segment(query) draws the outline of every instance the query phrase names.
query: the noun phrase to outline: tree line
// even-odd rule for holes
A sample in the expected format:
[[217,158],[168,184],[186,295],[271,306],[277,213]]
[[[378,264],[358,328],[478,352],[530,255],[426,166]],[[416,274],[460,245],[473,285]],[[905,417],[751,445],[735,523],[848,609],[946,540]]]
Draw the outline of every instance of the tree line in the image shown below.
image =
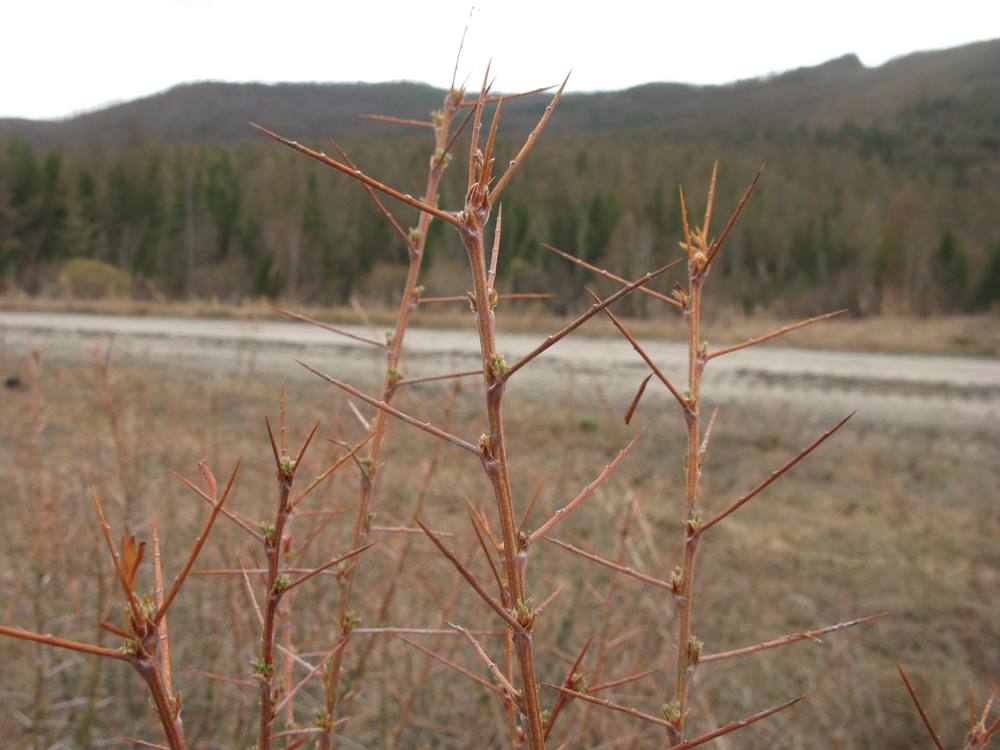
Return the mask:
[[[692,195],[703,195],[713,158],[721,161],[717,211],[730,212],[761,161],[767,163],[766,175],[727,245],[716,283],[747,312],[763,307],[778,314],[803,314],[843,306],[859,313],[939,314],[989,309],[1000,303],[1000,238],[993,215],[1000,191],[994,178],[997,144],[979,143],[973,155],[915,138],[849,123],[834,129],[798,126],[731,129],[725,136],[665,138],[651,131],[561,135],[541,142],[505,197],[500,282],[505,291],[555,291],[557,310],[579,303],[593,277],[543,249],[543,241],[629,278],[677,256],[681,229],[677,186],[683,183]],[[390,303],[404,269],[404,247],[358,187],[321,166],[265,142],[227,145],[150,144],[138,137],[116,147],[99,144],[43,149],[14,138],[0,152],[0,278],[5,286],[33,294],[90,293],[74,287],[73,261],[88,260],[93,273],[115,273],[128,280],[128,294],[169,299],[275,297],[306,303],[338,305],[354,295]],[[429,154],[425,141],[415,136],[372,137],[346,143],[353,159],[370,174],[405,191],[419,193]],[[437,226],[427,241],[428,295],[464,292],[461,249]],[[462,175],[446,176],[440,206],[460,206]],[[644,314],[646,299],[627,299],[630,314]],[[410,210],[394,207],[404,225],[416,223]],[[513,139],[501,147],[500,158],[509,158]]]

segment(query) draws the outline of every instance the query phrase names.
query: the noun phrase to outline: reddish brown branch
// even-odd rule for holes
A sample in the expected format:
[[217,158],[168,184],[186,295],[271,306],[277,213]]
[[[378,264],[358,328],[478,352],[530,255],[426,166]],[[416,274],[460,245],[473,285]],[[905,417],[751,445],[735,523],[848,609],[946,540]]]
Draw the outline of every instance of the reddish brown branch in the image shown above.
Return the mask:
[[829,319],[849,311],[846,308],[807,319],[781,328],[762,336],[751,338],[741,343],[723,348],[709,353],[705,359],[707,360],[761,343],[785,334],[805,327],[814,323]]
[[866,617],[855,619],[812,630],[786,635],[779,638],[754,645],[723,652],[701,656],[698,664],[703,664],[746,655],[799,642],[803,640],[810,640],[820,643],[819,636],[830,633],[839,631],[880,619],[888,615],[887,611]]
[[912,701],[935,745],[940,750],[944,750],[944,746],[928,715],[923,707],[911,682],[901,666],[897,664],[897,668]]

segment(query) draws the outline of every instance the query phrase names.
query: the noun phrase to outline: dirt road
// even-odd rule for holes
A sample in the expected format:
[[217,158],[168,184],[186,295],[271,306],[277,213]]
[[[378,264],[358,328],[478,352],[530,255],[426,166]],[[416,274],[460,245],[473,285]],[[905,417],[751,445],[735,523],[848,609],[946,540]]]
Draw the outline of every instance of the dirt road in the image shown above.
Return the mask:
[[[897,425],[935,425],[1000,432],[1000,359],[901,355],[795,349],[765,344],[712,360],[706,368],[704,391],[709,401],[723,405],[738,399],[778,408],[806,409],[825,416],[860,409],[859,418]],[[113,339],[117,360],[163,368],[201,368],[221,372],[268,372],[291,378],[313,377],[294,362],[295,357],[372,391],[380,380],[384,360],[379,349],[301,323],[287,322],[0,312],[0,341],[6,370],[29,349],[38,347],[46,358],[59,361],[88,360],[96,347]],[[573,389],[578,405],[600,397],[623,412],[647,369],[625,339],[571,336],[552,347],[511,381],[511,395],[517,398],[553,398]],[[478,343],[471,325],[467,331],[411,329],[406,340],[405,376],[413,377],[478,367]],[[675,383],[684,383],[685,346],[674,342],[646,341],[642,344]],[[545,336],[536,334],[502,334],[497,338],[509,363],[537,345]],[[670,397],[652,382],[645,397],[651,402]],[[354,326],[344,327],[362,336],[381,338],[384,333]]]

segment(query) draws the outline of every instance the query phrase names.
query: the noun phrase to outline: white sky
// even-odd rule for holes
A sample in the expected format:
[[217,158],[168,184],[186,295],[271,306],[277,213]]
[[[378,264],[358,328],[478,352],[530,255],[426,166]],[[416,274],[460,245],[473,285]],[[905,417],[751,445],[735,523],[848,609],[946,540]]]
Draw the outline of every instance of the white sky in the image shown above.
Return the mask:
[[[0,116],[55,117],[161,91],[178,83],[196,80],[259,81],[380,81],[406,79],[446,86],[450,81],[456,49],[471,6],[470,0],[353,0],[346,2],[328,0],[65,0],[6,0],[0,10]],[[1000,37],[1000,2],[993,0],[908,1],[804,0],[616,1],[603,3],[488,0],[476,3],[458,75],[476,88],[487,60],[492,58],[497,90],[512,91],[556,82],[572,67],[570,90],[616,89],[651,81],[720,83],[817,63],[855,51],[866,65],[877,65],[897,55]]]

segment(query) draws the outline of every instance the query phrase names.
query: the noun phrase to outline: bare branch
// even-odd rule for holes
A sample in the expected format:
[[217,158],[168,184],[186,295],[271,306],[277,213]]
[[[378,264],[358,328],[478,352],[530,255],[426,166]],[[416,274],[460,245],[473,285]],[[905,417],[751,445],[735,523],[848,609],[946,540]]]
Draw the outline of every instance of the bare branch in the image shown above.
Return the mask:
[[435,128],[434,123],[430,121],[417,120],[409,118],[405,118],[376,114],[364,113],[359,116],[364,119],[373,121],[427,128]]
[[743,505],[779,478],[809,454],[838,430],[858,412],[850,413],[834,426],[824,433],[782,466],[770,474],[769,477],[738,499],[726,509],[700,527],[699,533],[703,533],[737,510]]
[[396,409],[385,402],[374,398],[351,386],[307,365],[299,360],[295,361],[314,374],[348,393],[398,419],[477,455],[481,455],[480,448],[436,427],[427,422],[422,422]]
[[[586,262],[547,243],[541,242],[543,247],[560,256],[582,267],[603,277],[621,284],[629,284],[628,280],[603,269]],[[669,296],[645,287],[640,287],[638,291],[655,298],[676,308],[682,307],[679,301]]]
[[[655,363],[650,356],[608,307],[604,307],[604,312],[623,336],[628,340],[634,349],[673,396],[683,410],[688,410],[689,406],[684,398]],[[587,291],[598,303],[600,299],[593,290],[587,287]]]
[[281,307],[274,307],[273,309],[282,314],[297,320],[308,323],[328,331],[383,349],[387,348],[385,343],[356,334],[350,332],[344,329],[327,324],[307,316]]
[[508,379],[519,369],[552,346],[603,309],[629,294],[635,290],[674,267],[679,261],[675,261],[655,271],[647,273],[639,279],[628,284],[601,302],[593,305],[585,312],[554,334],[550,335],[540,344],[506,370],[502,376],[504,379]]
[[435,534],[418,519],[413,519],[441,552],[452,564],[486,603],[498,614],[511,629],[518,633],[524,632],[524,628],[513,618],[509,612],[487,592],[475,577],[455,555],[439,540]]
[[922,705],[912,684],[901,666],[897,664],[897,668],[908,692],[926,728],[938,750],[944,750],[944,746],[939,736]]
[[129,661],[131,657],[120,651],[61,638],[48,634],[40,634],[34,632],[6,626],[0,626],[0,635],[31,641],[55,647],[76,651],[93,655]]
[[[162,570],[158,523],[157,515],[154,510],[152,517],[151,531],[153,547],[154,580],[155,588],[155,601],[158,608],[163,606],[164,600],[164,587]],[[161,641],[159,650],[164,688],[168,696],[173,695],[168,628],[166,617],[160,622],[160,635]]]
[[594,686],[588,686],[587,690],[591,694],[615,687],[634,682],[656,673],[661,672],[665,669],[663,667],[643,671]]
[[713,164],[712,172],[708,194],[705,217],[702,232],[704,238],[708,237],[715,197],[716,189],[718,166],[717,159]]
[[357,452],[373,438],[373,434],[369,434],[352,448],[347,454],[336,460],[324,471],[318,476],[290,503],[290,507],[294,508],[318,486],[335,472],[341,465],[355,456]]
[[667,728],[673,728],[673,724],[661,718],[647,714],[632,708],[604,699],[599,698],[564,687],[546,683],[542,683],[540,686],[556,690],[565,695],[581,700],[612,710],[619,711],[635,718]]
[[502,688],[493,684],[477,675],[431,650],[421,645],[402,636],[398,635],[396,637],[421,652],[447,666],[460,674],[464,675],[478,684],[498,694],[502,697],[506,697]]
[[[585,643],[579,652],[575,660],[568,671],[562,686],[565,688],[573,689],[578,685],[579,681],[578,671],[581,663],[593,641],[593,634]],[[557,719],[564,707],[570,703],[572,699],[563,693],[560,693],[554,705],[546,722],[543,739],[547,740],[550,733],[554,726]]]
[[641,382],[639,387],[624,416],[624,422],[628,426],[638,406],[649,380],[652,378],[654,373],[649,373]]
[[856,619],[817,629],[786,635],[776,639],[750,646],[719,653],[701,656],[698,665],[707,663],[750,654],[798,642],[804,640],[811,640],[822,644],[819,636],[877,620],[887,616],[887,611],[866,617]]
[[710,265],[721,247],[727,238],[748,199],[754,190],[764,170],[764,165],[761,165],[730,218],[723,232],[720,236],[712,245],[709,251],[706,265]]
[[298,579],[289,583],[283,590],[284,593],[300,585],[306,581],[341,562],[354,557],[377,544],[379,542],[371,542],[363,547],[353,550],[330,561],[318,567],[313,569]]
[[636,435],[602,471],[599,475],[565,506],[559,509],[537,529],[528,536],[527,545],[531,544],[543,536],[554,527],[567,515],[591,495],[615,470],[635,444],[642,433]]
[[537,124],[526,140],[518,153],[511,161],[504,173],[497,182],[489,196],[489,204],[494,204],[502,191],[509,181],[517,168],[525,158],[544,128],[560,98],[570,77],[570,71],[554,95]]
[[153,620],[157,625],[161,622],[177,593],[189,574],[212,528],[217,517],[231,490],[240,469],[242,457],[237,460],[230,477],[224,490],[205,523],[197,539],[185,564],[175,579],[169,591],[164,598],[163,604],[159,606]]
[[[508,294],[498,294],[497,301],[550,299],[555,297],[556,295],[552,293],[512,293]],[[419,301],[422,304],[433,304],[438,303],[461,302],[468,303],[469,299],[467,295],[451,295],[453,296],[429,297],[421,297]]]
[[721,736],[743,728],[793,706],[808,696],[804,694],[771,708],[759,712],[743,719],[731,722],[715,730],[695,738],[689,739],[670,746],[667,750],[684,750],[701,745]]
[[454,623],[448,623],[448,625],[464,637],[471,644],[477,655],[500,686],[508,698],[515,701],[519,700],[520,696],[519,692],[488,655],[479,643],[468,630],[461,626]]
[[705,357],[706,361],[722,355],[726,354],[764,342],[782,335],[805,327],[817,322],[823,321],[842,314],[848,312],[847,308],[817,316],[780,328],[765,335],[749,339],[739,344],[726,347],[710,353]]
[[[416,249],[412,240],[408,232],[406,232],[393,215],[385,206],[381,200],[371,187],[365,183],[361,185],[375,204],[377,208],[393,229],[401,238],[410,252],[414,252]],[[352,168],[358,168],[351,160],[344,149],[336,142],[336,141],[332,141],[334,147],[346,164]],[[433,128],[433,123],[429,125]]]
[[339,642],[316,666],[312,668],[302,680],[292,688],[276,706],[272,710],[272,714],[274,718],[278,717],[281,711],[301,688],[310,680],[324,667],[328,660],[341,650],[348,642],[350,634]]
[[487,280],[487,289],[494,289],[497,270],[502,230],[502,203],[498,208],[498,213],[495,225],[490,265]]
[[408,194],[404,194],[370,177],[363,173],[329,157],[324,153],[315,151],[296,142],[283,137],[255,123],[250,122],[251,126],[276,141],[325,164],[404,203],[453,225],[457,227],[461,227],[461,222],[452,214],[425,203]]
[[127,736],[122,736],[121,740],[135,745],[140,747],[151,748],[158,750],[169,750],[169,747]]
[[410,378],[404,378],[398,381],[394,385],[396,388],[430,382],[474,376],[483,374],[483,369],[467,371],[438,375],[433,375]]
[[[530,96],[549,91],[556,87],[557,83],[543,87],[541,87],[527,91],[511,94],[505,94],[492,97],[487,97],[484,101],[485,104],[495,103],[502,99],[509,100]],[[461,102],[458,106],[462,108],[474,107],[477,102],[477,99],[468,99]]]
[[624,574],[674,593],[674,587],[669,583],[640,572],[630,567],[621,565],[552,537],[543,535],[543,539],[582,557]]

